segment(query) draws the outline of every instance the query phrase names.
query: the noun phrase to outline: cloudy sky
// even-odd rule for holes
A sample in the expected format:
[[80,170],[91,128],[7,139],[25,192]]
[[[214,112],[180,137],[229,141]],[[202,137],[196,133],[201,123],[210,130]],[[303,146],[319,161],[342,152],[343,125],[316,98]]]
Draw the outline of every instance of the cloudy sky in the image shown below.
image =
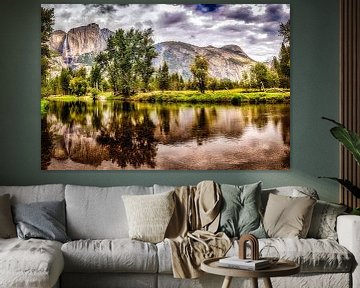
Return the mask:
[[99,24],[100,28],[107,28],[114,31],[120,28],[127,29],[133,27],[140,29],[150,28],[154,29],[154,43],[165,41],[180,41],[199,46],[211,46],[219,47],[230,44],[239,45],[253,60],[262,61],[267,60],[271,57],[278,54],[282,39],[278,34],[279,24],[287,22],[290,16],[290,4],[230,4],[226,5],[214,4],[194,4],[190,5],[174,4],[131,4],[125,5],[103,4],[43,4],[42,7],[54,8],[55,20],[54,30],[62,30],[66,32],[72,28],[93,23]]

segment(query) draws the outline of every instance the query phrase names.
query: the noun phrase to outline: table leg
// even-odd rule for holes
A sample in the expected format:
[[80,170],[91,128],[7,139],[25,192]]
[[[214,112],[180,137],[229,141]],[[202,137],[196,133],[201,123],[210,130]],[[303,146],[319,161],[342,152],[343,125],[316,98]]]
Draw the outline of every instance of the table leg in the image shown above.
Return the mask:
[[230,276],[225,276],[222,286],[222,288],[230,288],[231,280],[232,282],[232,277]]
[[258,279],[256,278],[251,278],[252,282],[252,287],[254,288],[258,288]]
[[265,288],[273,288],[270,278],[266,277],[267,278],[263,278],[265,286]]

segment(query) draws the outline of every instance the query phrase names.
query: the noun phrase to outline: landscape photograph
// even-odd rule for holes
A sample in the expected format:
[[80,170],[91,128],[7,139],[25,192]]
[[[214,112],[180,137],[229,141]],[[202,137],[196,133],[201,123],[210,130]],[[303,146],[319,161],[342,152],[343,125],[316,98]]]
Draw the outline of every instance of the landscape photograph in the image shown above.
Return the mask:
[[41,4],[41,170],[285,170],[290,168],[290,66],[290,4]]

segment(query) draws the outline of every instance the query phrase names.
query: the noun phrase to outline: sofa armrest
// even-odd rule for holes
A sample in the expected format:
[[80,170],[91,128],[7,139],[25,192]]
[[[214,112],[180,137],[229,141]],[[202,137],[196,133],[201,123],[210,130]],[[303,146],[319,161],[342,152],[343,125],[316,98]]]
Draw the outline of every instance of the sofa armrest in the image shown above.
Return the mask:
[[356,263],[352,273],[353,287],[360,287],[360,216],[352,215],[342,215],[337,217],[337,231],[339,244],[345,247],[354,255]]

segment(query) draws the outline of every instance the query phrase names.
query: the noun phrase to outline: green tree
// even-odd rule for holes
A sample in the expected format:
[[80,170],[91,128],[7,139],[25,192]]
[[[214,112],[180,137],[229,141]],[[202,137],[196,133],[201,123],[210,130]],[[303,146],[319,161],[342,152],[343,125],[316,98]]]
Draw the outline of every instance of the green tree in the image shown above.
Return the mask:
[[132,28],[131,30],[126,31],[122,29],[117,30],[108,40],[107,49],[96,57],[96,61],[102,69],[105,69],[109,77],[109,81],[115,95],[121,94],[128,97],[135,93],[139,86],[147,87],[154,69],[151,67],[152,61],[157,55],[155,50],[154,43],[151,37],[153,32],[151,28],[143,31]]
[[218,89],[218,81],[217,79],[213,77],[214,78],[210,78],[210,80],[208,82],[209,90],[210,88],[213,92]]
[[280,82],[280,86],[285,88],[289,88],[290,86],[290,46],[288,45],[286,46],[283,42],[282,44],[279,55],[279,62],[280,76],[279,74]]
[[163,64],[163,65],[160,66],[158,74],[158,84],[159,88],[161,91],[168,90],[170,86],[170,78],[168,66],[166,62],[166,60]]
[[279,32],[279,36],[283,36],[283,43],[288,44],[290,44],[290,36],[291,38],[290,31],[290,18],[285,24],[281,23],[280,25]]
[[69,86],[71,93],[76,95],[79,96],[85,95],[87,90],[87,80],[82,77],[75,77],[71,79],[69,83]]
[[67,69],[63,68],[62,69],[60,75],[60,80],[59,78],[60,84],[60,85],[63,95],[69,94],[70,93],[70,89],[69,84],[70,86],[70,81],[72,78],[72,73],[70,69],[68,67]]
[[271,86],[270,72],[266,65],[263,63],[257,62],[251,69],[253,74],[255,78],[255,83],[256,87],[262,90]]
[[201,93],[205,93],[206,85],[207,84],[208,72],[209,65],[208,61],[204,56],[200,55],[196,55],[192,64],[191,65],[190,69],[194,77],[197,84],[197,87]]
[[100,88],[100,84],[102,80],[101,70],[100,65],[96,64],[92,66],[90,73],[89,80],[91,87],[98,89]]
[[283,41],[280,49],[279,56],[279,69],[278,73],[279,79],[279,83],[280,87],[289,88],[290,86],[290,41],[291,37],[290,30],[290,20],[288,20],[285,24],[283,23],[280,24],[279,33],[279,35],[283,37]]
[[48,9],[41,7],[41,84],[45,84],[48,73],[49,65],[49,61],[51,57],[50,51],[49,47],[48,42],[51,36],[52,30],[53,32],[54,18],[54,9]]
[[247,90],[251,87],[251,80],[249,75],[247,71],[243,71],[242,74],[241,80],[240,83],[240,87],[241,87]]
[[76,77],[84,78],[85,79],[87,75],[87,72],[85,67],[82,67],[74,71],[73,76]]

